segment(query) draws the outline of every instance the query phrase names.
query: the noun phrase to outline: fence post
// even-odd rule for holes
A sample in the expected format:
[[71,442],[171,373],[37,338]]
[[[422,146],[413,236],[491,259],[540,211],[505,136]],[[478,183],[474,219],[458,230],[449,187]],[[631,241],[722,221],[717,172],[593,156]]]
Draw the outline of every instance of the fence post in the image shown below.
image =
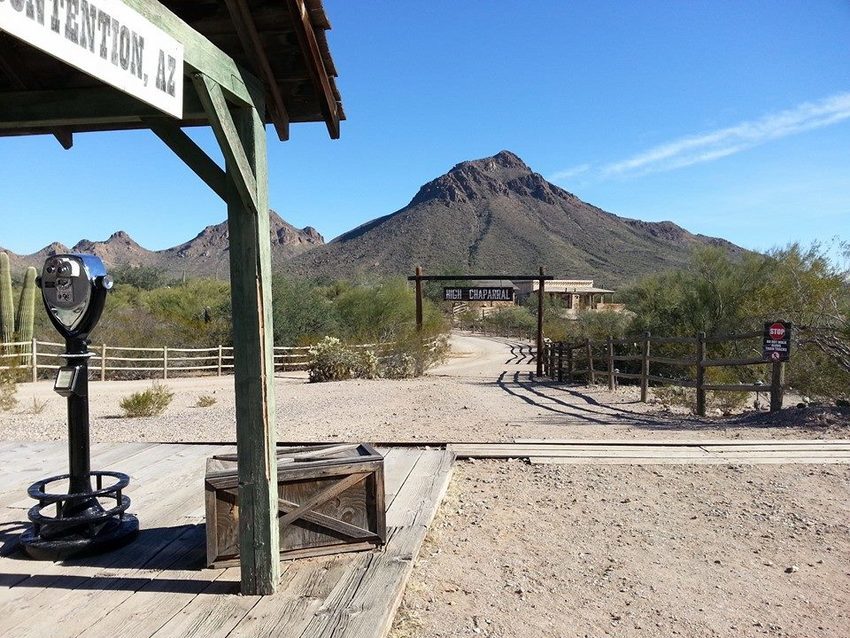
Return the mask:
[[106,343],[102,344],[101,355],[100,378],[101,381],[105,381],[106,369],[107,348]]
[[784,375],[785,366],[784,362],[773,362],[772,367],[770,395],[770,413],[782,410],[783,395]]
[[557,378],[558,382],[563,382],[563,354],[564,344],[563,340],[558,342],[557,367]]
[[613,391],[615,387],[614,358],[613,339],[610,335],[607,337],[608,381],[609,391]]
[[221,344],[218,345],[217,368],[217,376],[222,376],[223,352],[223,348]]
[[163,364],[163,379],[168,379],[168,347],[164,345],[163,350],[163,358],[162,356]]
[[646,403],[648,398],[648,386],[650,366],[650,346],[651,332],[645,331],[642,343],[641,364],[641,402]]
[[596,384],[596,378],[593,360],[592,352],[592,348],[590,339],[586,339],[586,352],[588,363],[588,377],[591,384]]
[[31,373],[32,381],[34,384],[37,380],[37,342],[35,338],[32,338],[31,343]]
[[704,364],[705,358],[705,332],[700,332],[697,337],[696,370],[696,390],[697,414],[700,416],[705,416],[706,410],[705,391],[704,387],[705,383],[705,368]]
[[567,349],[567,364],[568,382],[572,384],[574,372],[573,347],[570,344]]

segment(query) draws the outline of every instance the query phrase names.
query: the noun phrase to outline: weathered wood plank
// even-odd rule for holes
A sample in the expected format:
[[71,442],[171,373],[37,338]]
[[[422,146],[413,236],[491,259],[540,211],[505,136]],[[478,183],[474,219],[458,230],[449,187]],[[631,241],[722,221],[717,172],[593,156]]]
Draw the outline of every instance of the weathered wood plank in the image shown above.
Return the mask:
[[701,465],[724,464],[728,465],[745,464],[850,464],[850,457],[837,458],[783,457],[759,457],[750,455],[745,457],[718,455],[692,459],[684,458],[590,458],[568,457],[532,457],[529,461],[533,464],[573,464],[577,465],[598,464],[624,464],[629,465],[650,464],[696,464]]

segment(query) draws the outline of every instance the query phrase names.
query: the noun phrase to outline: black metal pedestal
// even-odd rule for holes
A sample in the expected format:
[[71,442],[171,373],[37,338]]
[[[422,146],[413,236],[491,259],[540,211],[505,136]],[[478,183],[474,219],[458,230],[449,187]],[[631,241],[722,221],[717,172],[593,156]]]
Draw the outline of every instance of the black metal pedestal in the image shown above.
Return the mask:
[[[132,540],[138,532],[139,526],[137,517],[126,513],[131,500],[121,492],[129,483],[129,476],[118,472],[94,471],[89,475],[97,480],[97,489],[69,494],[47,492],[46,488],[48,484],[69,479],[69,474],[56,476],[41,480],[30,486],[28,494],[39,503],[30,509],[28,515],[34,525],[22,535],[20,541],[25,551],[30,557],[41,560],[60,560],[74,556],[96,553],[117,547]],[[103,487],[104,476],[116,479],[113,484]],[[55,513],[52,517],[44,511],[55,505]],[[112,507],[104,508],[100,501],[107,501],[105,505]]]
[[[75,371],[69,375],[75,381],[60,391],[68,400],[69,473],[40,480],[29,487],[28,494],[39,503],[30,509],[28,515],[33,526],[20,537],[20,544],[30,557],[41,560],[60,560],[74,556],[105,551],[132,540],[138,532],[139,524],[136,516],[126,513],[131,501],[122,491],[129,483],[129,476],[118,472],[92,471],[90,466],[88,386],[88,359],[90,355],[85,338],[66,338],[66,370]],[[47,492],[48,484],[67,480],[68,493]],[[104,487],[104,478],[114,479],[113,483]],[[56,509],[52,516],[47,510],[54,505]],[[96,480],[96,487],[92,488],[92,479]]]

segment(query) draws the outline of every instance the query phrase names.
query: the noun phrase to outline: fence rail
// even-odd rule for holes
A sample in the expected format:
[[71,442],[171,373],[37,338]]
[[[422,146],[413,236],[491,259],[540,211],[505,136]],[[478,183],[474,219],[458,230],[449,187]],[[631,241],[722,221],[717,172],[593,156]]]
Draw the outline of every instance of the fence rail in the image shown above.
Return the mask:
[[[89,346],[92,355],[89,361],[89,369],[93,379],[102,380],[143,376],[166,379],[175,374],[213,374],[219,376],[234,369],[233,347],[221,345],[203,348],[161,347],[127,347],[102,344]],[[13,369],[29,371],[28,377],[33,382],[56,370],[64,356],[65,344],[33,339],[29,341],[0,343],[0,371]],[[293,371],[306,369],[311,361],[310,346],[273,346],[274,367],[276,371]],[[394,344],[388,343],[370,343],[351,346],[357,349],[375,349],[379,354]]]
[[[573,382],[580,379],[594,385],[599,377],[605,377],[612,391],[621,379],[640,382],[641,402],[646,402],[650,383],[671,386],[694,388],[696,392],[696,413],[704,417],[706,410],[706,392],[769,392],[771,413],[781,409],[784,390],[784,364],[753,356],[761,350],[754,345],[746,349],[749,356],[708,358],[706,347],[762,338],[762,332],[706,336],[704,332],[691,337],[656,337],[647,332],[640,336],[573,343],[547,341],[544,345],[544,375],[560,382]],[[735,368],[749,366],[770,366],[770,383],[711,383],[706,378],[706,371],[712,368]],[[680,348],[676,356],[660,356],[654,353],[654,346],[672,346]],[[666,366],[680,372],[677,376],[664,376],[658,373],[658,366]],[[694,370],[693,378],[687,378],[681,375],[682,368]],[[625,363],[623,371],[614,366]],[[597,367],[604,362],[604,370]]]

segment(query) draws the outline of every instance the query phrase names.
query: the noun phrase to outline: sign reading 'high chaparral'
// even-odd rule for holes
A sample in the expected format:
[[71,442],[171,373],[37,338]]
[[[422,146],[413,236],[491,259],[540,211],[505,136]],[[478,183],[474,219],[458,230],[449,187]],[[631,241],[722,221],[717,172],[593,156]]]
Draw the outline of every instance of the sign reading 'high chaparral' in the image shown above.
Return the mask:
[[511,287],[447,287],[443,289],[443,299],[449,301],[514,301],[514,289]]
[[0,0],[0,28],[50,55],[84,72],[177,118],[183,118],[183,45],[118,0]]

